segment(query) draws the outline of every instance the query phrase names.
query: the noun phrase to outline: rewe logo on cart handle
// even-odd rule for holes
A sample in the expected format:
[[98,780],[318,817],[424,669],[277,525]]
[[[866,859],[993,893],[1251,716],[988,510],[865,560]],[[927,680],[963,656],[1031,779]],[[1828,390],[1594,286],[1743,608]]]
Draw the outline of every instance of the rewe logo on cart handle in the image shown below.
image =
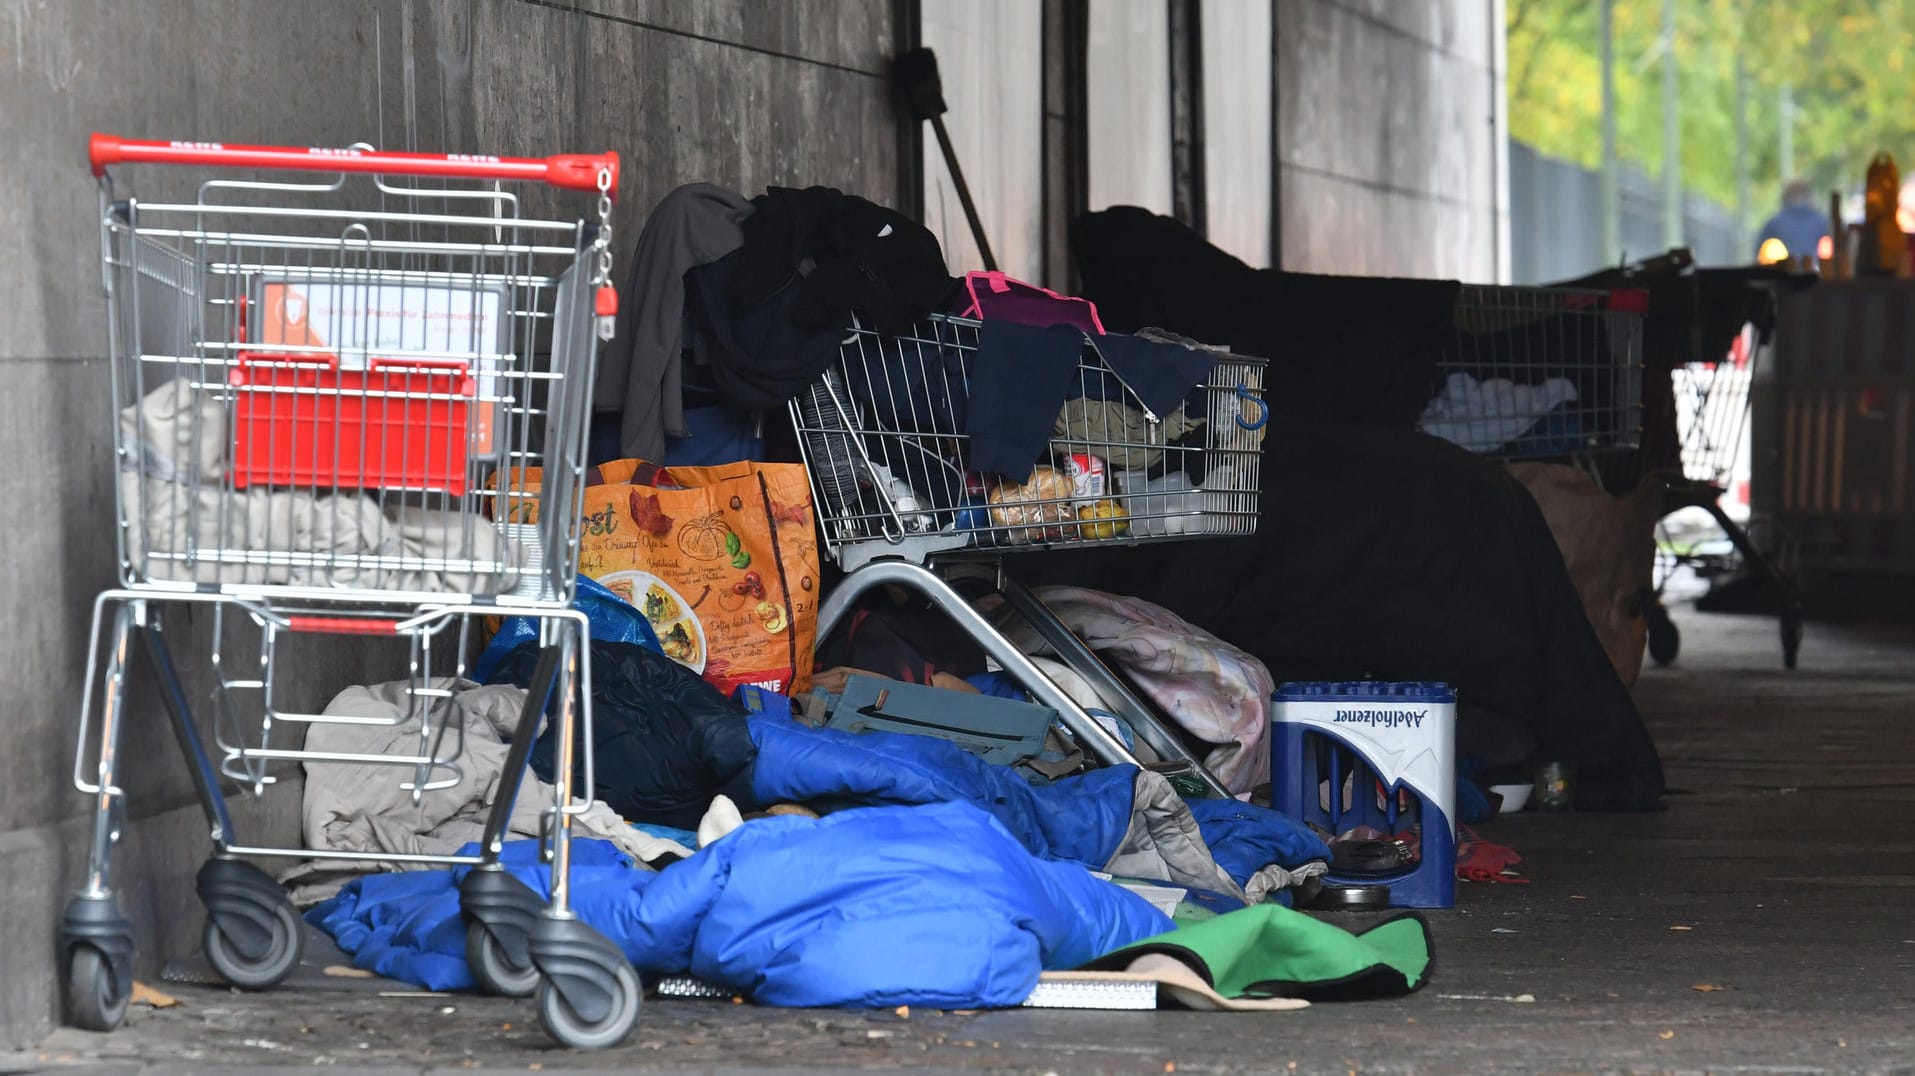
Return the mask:
[[1402,727],[1419,728],[1428,711],[1382,710],[1340,710],[1335,710],[1334,723],[1362,724],[1377,727],[1393,728]]

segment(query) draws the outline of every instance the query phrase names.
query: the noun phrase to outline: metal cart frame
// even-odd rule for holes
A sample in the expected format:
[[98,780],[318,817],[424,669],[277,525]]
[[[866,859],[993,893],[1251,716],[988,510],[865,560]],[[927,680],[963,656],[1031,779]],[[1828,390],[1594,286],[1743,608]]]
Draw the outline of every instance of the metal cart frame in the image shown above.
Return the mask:
[[[547,1032],[570,1047],[608,1046],[628,1033],[642,1003],[637,975],[616,946],[577,919],[569,903],[570,825],[593,799],[588,620],[572,607],[587,426],[597,341],[609,327],[610,214],[619,166],[613,154],[531,159],[126,140],[95,134],[89,149],[100,192],[101,248],[111,347],[120,585],[96,598],[73,783],[94,801],[86,884],[68,905],[61,929],[69,1020],[95,1031],[118,1025],[132,991],[133,930],[112,896],[111,854],[124,820],[121,739],[132,649],[144,649],[211,833],[213,853],[197,875],[208,963],[237,988],[272,987],[300,962],[305,927],[283,888],[249,860],[260,856],[468,865],[461,888],[469,959],[482,986],[501,995],[534,995]],[[476,856],[401,855],[246,844],[235,828],[222,782],[261,796],[284,764],[387,766],[414,798],[461,783],[463,736],[444,678],[464,676],[477,616],[536,618],[542,651]],[[291,711],[276,690],[279,641],[291,636],[376,636],[404,642],[410,662],[404,718]],[[549,711],[556,722],[555,798],[545,813],[549,899],[504,872],[498,859],[532,744]],[[167,609],[213,610],[213,744],[201,734],[166,638]],[[109,167],[164,164],[212,171],[187,199],[145,201],[116,194]],[[384,725],[412,735],[417,747],[393,756],[306,750],[304,730],[324,724]],[[522,212],[520,189],[537,184],[596,196],[596,214],[545,220]],[[544,508],[536,525],[515,523],[513,507],[535,497]],[[539,487],[520,492],[509,476],[542,465]],[[258,652],[235,653],[230,637],[250,632]],[[150,173],[162,186],[184,174],[177,168]]]
[[819,638],[825,638],[859,599],[877,587],[894,586],[916,592],[949,616],[1013,679],[1057,714],[1067,735],[1103,764],[1137,763],[1136,754],[1020,651],[955,583],[981,582],[1028,624],[1170,770],[1190,774],[1218,796],[1229,794],[1155,712],[1036,596],[1007,575],[1001,558],[1017,553],[1256,532],[1262,431],[1270,417],[1262,399],[1264,361],[1219,352],[1208,376],[1173,413],[1158,416],[1102,357],[1095,337],[1086,337],[1079,361],[1049,443],[1050,464],[1039,463],[1027,483],[981,478],[973,470],[964,414],[981,370],[980,321],[936,314],[907,334],[892,336],[853,324],[833,365],[788,408],[809,472],[826,549],[847,574],[819,608]]
[[[1751,426],[1753,386],[1764,373],[1763,357],[1774,347],[1774,341],[1746,328],[1747,350],[1717,359],[1687,362],[1673,371],[1683,474],[1670,480],[1664,495],[1664,517],[1687,508],[1704,508],[1732,545],[1741,567],[1755,576],[1777,598],[1778,624],[1784,667],[1796,669],[1804,628],[1804,599],[1793,573],[1784,569],[1785,556],[1766,553],[1753,538],[1747,525],[1730,517],[1720,501],[1728,493]],[[1718,577],[1727,573],[1721,558],[1658,551],[1659,577],[1652,598],[1644,603],[1650,657],[1659,667],[1674,663],[1680,651],[1681,636],[1661,600],[1670,570],[1683,564]]]
[[[1490,457],[1504,460],[1571,459],[1598,476],[1597,457],[1632,451],[1641,446],[1643,337],[1649,295],[1643,291],[1550,287],[1463,285],[1457,301],[1457,342],[1438,365],[1451,392],[1459,375],[1472,379],[1467,387],[1482,394],[1476,405],[1425,412],[1423,429]],[[1663,515],[1689,507],[1707,508],[1746,564],[1781,598],[1780,626],[1785,666],[1795,668],[1802,631],[1802,601],[1793,583],[1720,506],[1725,480],[1748,419],[1748,380],[1739,382],[1739,408],[1710,404],[1718,361],[1692,362],[1676,371],[1684,475],[1667,478]],[[1661,603],[1661,580],[1655,580],[1639,597],[1647,629],[1649,657],[1659,665],[1672,663],[1680,647],[1680,635]],[[1568,387],[1554,395],[1543,391],[1551,383]],[[1751,352],[1749,370],[1754,370],[1760,345]]]

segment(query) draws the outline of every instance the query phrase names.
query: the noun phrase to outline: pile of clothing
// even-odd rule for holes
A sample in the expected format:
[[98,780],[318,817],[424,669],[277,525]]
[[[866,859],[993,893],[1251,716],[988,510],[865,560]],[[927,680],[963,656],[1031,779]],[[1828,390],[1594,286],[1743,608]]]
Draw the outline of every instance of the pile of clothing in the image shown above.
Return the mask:
[[1537,385],[1519,384],[1507,378],[1479,379],[1466,371],[1455,371],[1446,376],[1442,389],[1428,404],[1418,422],[1419,430],[1477,453],[1491,453],[1520,440],[1528,454],[1573,453],[1582,446],[1577,431],[1568,429],[1537,431],[1538,423],[1579,398],[1575,384],[1567,378],[1550,378]]
[[[1197,339],[1277,359],[1258,385],[1278,419],[1233,444],[1262,475],[1257,536],[1146,551],[1098,548],[1011,564],[1054,614],[1160,714],[1235,798],[1207,798],[1177,784],[1041,635],[1007,608],[981,610],[1063,690],[1133,749],[1141,764],[1094,767],[1045,721],[1012,760],[982,758],[946,729],[887,731],[911,724],[873,704],[870,725],[824,720],[816,709],[870,677],[1039,709],[994,671],[975,641],[885,594],[852,612],[818,648],[817,699],[723,692],[664,655],[635,609],[633,632],[599,627],[622,603],[585,588],[592,615],[589,743],[597,781],[571,874],[575,909],[647,974],[689,974],[768,1004],[971,1007],[1020,1005],[1044,976],[1114,972],[1150,977],[1191,1005],[1282,1009],[1308,998],[1410,991],[1428,974],[1427,928],[1407,916],[1356,936],[1289,909],[1326,872],[1333,853],[1317,830],[1247,800],[1269,780],[1271,699],[1278,681],[1386,677],[1450,681],[1518,751],[1580,763],[1585,806],[1652,807],[1662,788],[1654,747],[1589,627],[1536,503],[1500,469],[1415,431],[1418,422],[1491,449],[1589,391],[1573,381],[1525,389],[1459,378],[1431,412],[1440,349],[1455,336],[1456,284],[1258,274],[1138,210],[1095,215],[1074,230],[1087,290],[1104,318],[921,325],[926,314],[980,308],[982,295],[949,276],[934,237],[902,215],[834,190],[774,188],[756,199],[698,184],[669,195],[640,234],[616,340],[600,365],[596,407],[619,418],[617,455],[659,461],[691,430],[683,388],[699,379],[737,410],[775,410],[797,401],[801,435],[841,437],[875,423],[858,473],[841,482],[828,461],[855,458],[845,443],[811,453],[825,525],[854,514],[875,484],[910,530],[993,526],[1032,544],[1063,520],[1006,518],[989,485],[1051,491],[1039,500],[1100,499],[1053,465],[1079,453],[1164,485],[1162,499],[1205,488],[1206,422],[1238,387],[1208,385],[1223,356]],[[384,725],[315,726],[308,746],[339,753],[396,755],[453,728],[476,757],[417,803],[356,771],[313,768],[306,835],[318,847],[358,851],[470,851],[482,814],[499,799],[507,746],[527,747],[533,778],[514,804],[512,832],[533,836],[558,779],[583,780],[557,771],[559,730],[527,695],[542,658],[536,635],[508,620],[468,681],[412,715],[405,684],[342,693],[335,712],[393,717]],[[361,967],[438,990],[468,987],[456,870],[299,877],[320,903],[308,913]],[[1479,430],[1484,394],[1530,397],[1525,427]],[[508,844],[505,866],[542,893],[551,882],[529,842]],[[1170,915],[1143,893],[1174,890]]]
[[158,386],[120,413],[121,442],[137,449],[123,459],[117,481],[126,519],[124,556],[136,574],[147,580],[204,584],[302,585],[424,592],[501,594],[517,588],[526,557],[503,523],[473,522],[462,498],[431,494],[410,497],[394,492],[235,485],[228,473],[233,405],[225,392],[181,375]]
[[684,404],[686,353],[732,407],[745,410],[780,407],[819,377],[832,359],[855,308],[886,332],[903,332],[930,311],[944,309],[955,289],[936,238],[921,225],[889,209],[830,188],[772,188],[754,200],[713,184],[697,183],[675,189],[654,208],[639,236],[615,336],[601,357],[593,397],[598,410],[620,414],[618,449],[622,457],[664,461],[667,439],[690,435]]
[[[1410,937],[1358,937],[1312,922],[1282,906],[1297,886],[1323,873],[1330,852],[1314,832],[1285,816],[1235,800],[1183,799],[1159,773],[1121,765],[1038,782],[935,737],[815,728],[784,714],[752,713],[647,643],[593,640],[591,691],[598,802],[583,817],[572,877],[576,908],[646,972],[688,973],[773,1005],[1019,1005],[1045,972],[1087,967],[1101,958],[1143,976],[1167,973],[1135,946],[1176,940],[1178,923],[1123,883],[1186,889],[1179,920],[1245,921],[1231,945],[1263,946],[1269,976],[1237,988],[1236,998],[1305,998],[1335,977],[1368,978],[1382,994],[1414,989],[1427,966],[1427,939],[1418,920]],[[536,778],[516,800],[512,831],[531,834],[551,801],[556,727],[524,706],[539,644],[507,629],[481,662],[491,684],[458,683],[424,715],[405,716],[405,683],[349,689],[327,711],[393,719],[390,724],[315,725],[308,747],[377,755],[416,751],[423,722],[452,721],[468,747],[455,783],[426,793],[419,805],[370,768],[309,767],[305,835],[316,848],[446,852],[477,837],[480,816],[496,797],[508,739],[537,734],[530,758]],[[295,873],[306,897],[337,891],[307,914],[365,969],[440,990],[469,987],[456,890],[461,871],[408,871],[356,876],[341,886],[307,868]],[[507,867],[543,892],[550,882],[525,841],[507,845]],[[1295,1007],[1248,1004],[1220,996],[1226,1007]],[[1342,971],[1328,977],[1311,954]]]
[[1417,431],[1446,349],[1456,341],[1456,283],[1321,277],[1252,269],[1173,220],[1122,206],[1079,218],[1071,232],[1084,290],[1114,332],[1156,324],[1248,354],[1272,356],[1265,389],[1275,416],[1262,443],[1258,534],[1154,549],[1087,548],[1072,555],[1016,558],[1008,567],[1022,580],[1123,592],[1166,608],[1263,660],[1278,681],[1331,681],[1373,678],[1445,681],[1461,696],[1459,736],[1478,726],[1519,755],[1512,763],[1546,759],[1577,764],[1579,810],[1658,810],[1665,783],[1655,744],[1591,622],[1537,501],[1501,466]]
[[[596,456],[689,462],[699,456],[694,419],[719,426],[796,402],[826,516],[886,518],[879,500],[888,496],[908,532],[982,531],[988,544],[1067,540],[1079,530],[1022,524],[1076,523],[1078,509],[1102,498],[1114,517],[1117,472],[1186,489],[1209,482],[1202,451],[1210,412],[1234,404],[1238,375],[1219,397],[1211,373],[1227,356],[1171,333],[1106,334],[1090,305],[988,272],[950,278],[936,240],[921,226],[889,210],[827,188],[773,189],[753,199],[708,183],[673,190],[650,215],[635,250],[620,330],[601,361],[594,399],[599,413],[618,416],[616,447],[605,441]],[[1113,478],[1095,493],[1073,488],[1064,472],[1094,456]],[[688,410],[684,402],[693,384],[718,403]],[[982,325],[927,318],[933,313],[982,318]],[[842,538],[874,537],[854,525]]]

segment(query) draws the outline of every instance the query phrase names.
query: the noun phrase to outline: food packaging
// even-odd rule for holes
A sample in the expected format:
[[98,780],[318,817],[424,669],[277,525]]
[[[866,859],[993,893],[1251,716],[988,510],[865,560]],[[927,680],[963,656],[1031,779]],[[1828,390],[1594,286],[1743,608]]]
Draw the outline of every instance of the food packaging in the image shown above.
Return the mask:
[[1106,497],[1110,491],[1105,460],[1097,456],[1088,454],[1070,454],[1063,459],[1063,471],[1072,482],[1072,494],[1076,507],[1082,508]]
[[1053,467],[1040,465],[1035,468],[1029,480],[1022,484],[999,482],[991,488],[988,498],[992,523],[997,527],[1012,528],[1004,532],[1004,542],[1038,542],[1063,538],[1075,532],[1074,484],[1069,476]]

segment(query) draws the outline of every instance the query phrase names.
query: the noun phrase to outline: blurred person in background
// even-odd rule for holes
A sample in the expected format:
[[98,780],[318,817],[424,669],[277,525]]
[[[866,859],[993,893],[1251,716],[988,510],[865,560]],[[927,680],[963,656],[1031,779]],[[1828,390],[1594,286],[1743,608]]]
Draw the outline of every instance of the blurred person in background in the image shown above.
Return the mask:
[[[1809,184],[1802,180],[1794,180],[1785,185],[1783,192],[1783,206],[1764,226],[1757,239],[1758,259],[1764,257],[1761,247],[1773,238],[1785,248],[1788,259],[1822,258],[1822,241],[1830,235],[1829,222],[1825,214],[1815,209]],[[1905,199],[1915,193],[1904,191]]]

